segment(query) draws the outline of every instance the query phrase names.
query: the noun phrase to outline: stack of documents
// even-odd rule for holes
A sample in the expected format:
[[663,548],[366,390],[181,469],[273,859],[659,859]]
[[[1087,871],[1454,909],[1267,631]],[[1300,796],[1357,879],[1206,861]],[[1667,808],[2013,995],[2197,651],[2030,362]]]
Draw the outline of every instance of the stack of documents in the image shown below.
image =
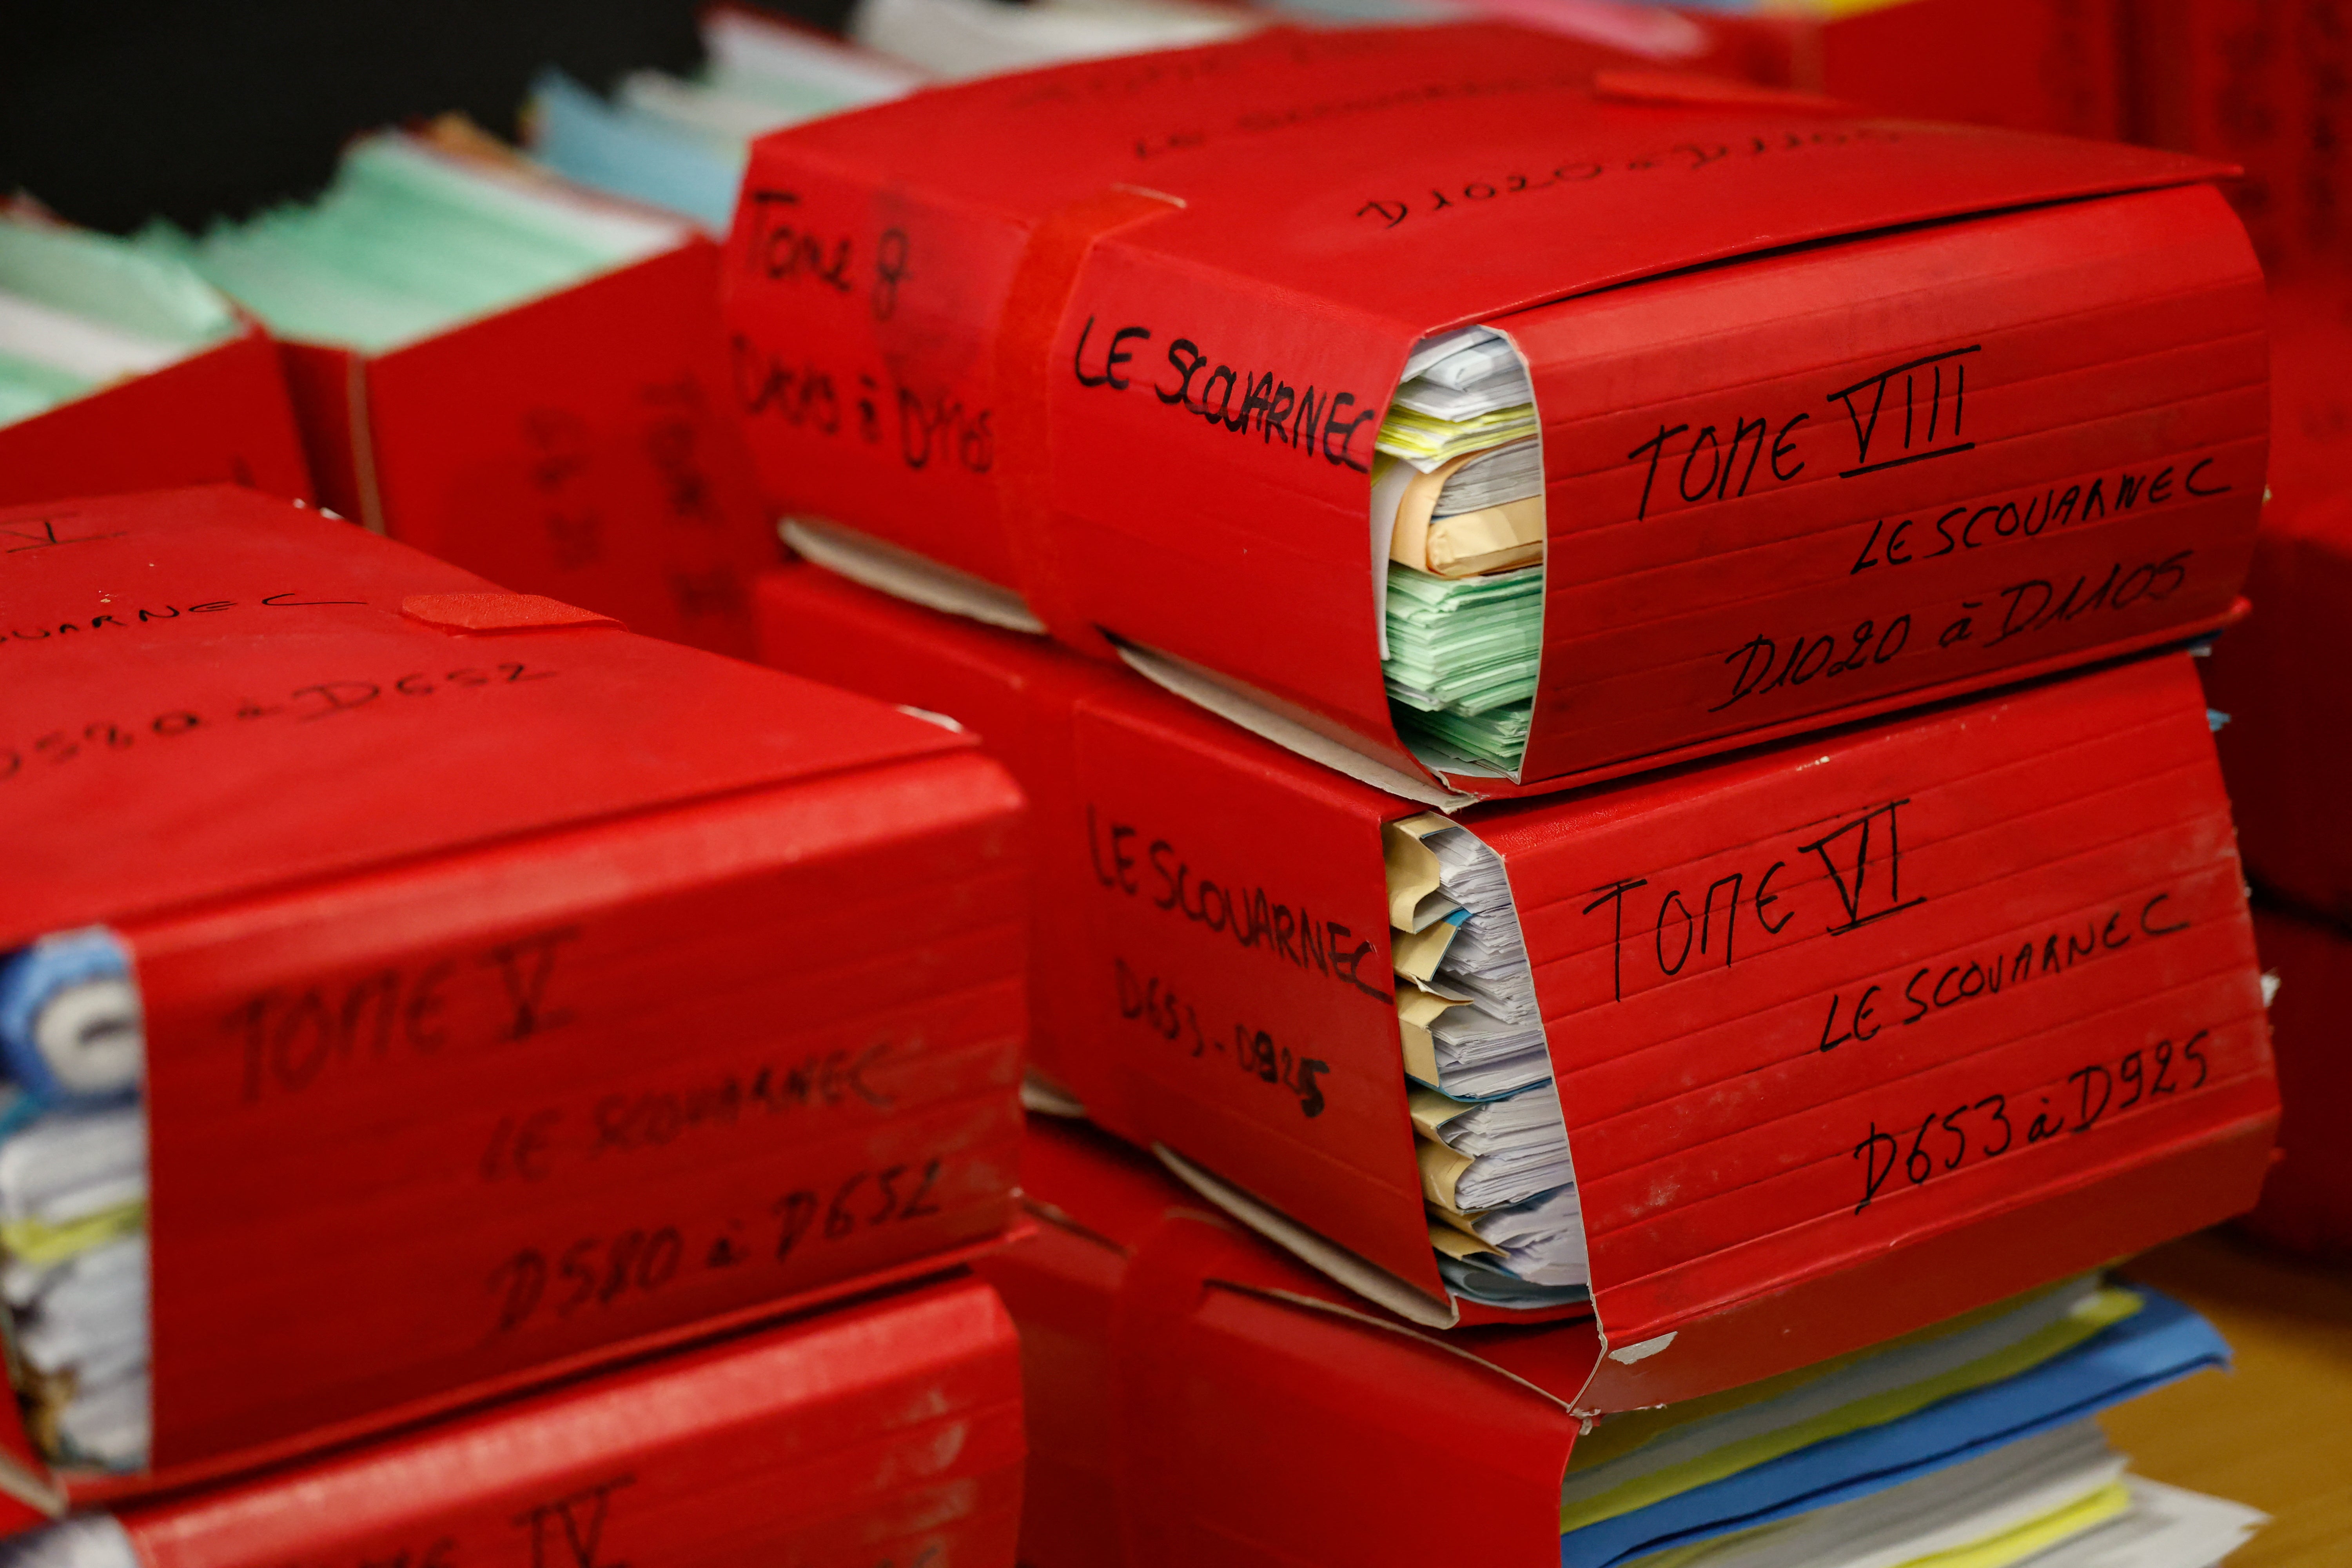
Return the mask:
[[185,262],[286,336],[340,343],[372,353],[391,350],[668,249],[681,236],[673,224],[578,200],[546,180],[441,153],[413,138],[386,135],[363,139],[347,152],[332,185],[313,203],[283,205],[240,224],[220,219],[194,237],[158,219],[137,237],[152,255]]
[[5,1063],[5,1109],[0,1109],[0,1290],[32,1437],[54,1464],[132,1470],[145,1464],[148,1446],[147,1126],[140,1097],[145,1053],[140,1005],[124,950],[109,932],[96,929],[46,937],[0,962],[0,1058]]
[[1545,521],[1540,449],[1532,382],[1517,348],[1501,332],[1475,325],[1422,342],[1408,360],[1379,433],[1371,496],[1373,537],[1388,541],[1385,672],[1400,732],[1433,755],[1472,771],[1515,772],[1524,751],[1539,668]]
[[2201,1368],[2226,1364],[2227,1348],[2201,1318],[2154,1293],[2081,1281],[1855,1355],[1711,1397],[1605,1417],[1572,1451],[1561,1495],[1562,1568],[1610,1568],[1641,1560],[1654,1568],[1900,1563],[1965,1551],[1970,1568],[2002,1568],[2127,1517],[2134,1506],[2121,1458],[2109,1451],[2087,1415]]
[[1425,756],[1456,773],[1507,775],[1517,768],[1528,739],[1541,656],[1543,569],[1539,564],[1449,580],[1394,560],[1387,564],[1385,679],[1399,731]]
[[241,327],[226,300],[182,265],[142,252],[119,240],[0,211],[0,426],[14,424],[127,378],[148,374],[236,335]]
[[538,82],[526,119],[530,150],[542,163],[583,184],[678,212],[718,233],[729,227],[751,139],[773,129],[904,94],[923,82],[922,71],[738,10],[710,12],[701,26],[708,66],[692,79],[644,69],[625,76],[609,101],[556,69]]
[[280,345],[256,344],[301,424],[315,499],[336,513],[509,585],[611,616],[638,632],[739,655],[749,650],[744,584],[777,553],[772,526],[755,492],[715,307],[718,247],[694,223],[572,184],[454,118],[420,133],[368,134],[351,145],[325,194],[238,222],[218,219],[194,237],[155,222],[139,238],[152,254],[185,262],[261,317]]
[[[1150,1566],[1209,1562],[1475,1563],[1507,1568],[2210,1568],[2263,1521],[2253,1510],[2132,1477],[2093,1423],[2098,1412],[2227,1361],[2228,1348],[2203,1319],[2157,1292],[2092,1274],[2065,1278],[1866,1347],[1820,1359],[1780,1342],[1748,1346],[1747,1374],[1723,1364],[1710,1385],[1661,1397],[1637,1368],[1676,1357],[1672,1342],[1609,1354],[1590,1323],[1465,1341],[1343,1311],[1315,1278],[1256,1238],[1201,1215],[1189,1193],[1079,1125],[1035,1117],[1022,1173],[1041,1234],[982,1265],[1024,1330],[1056,1350],[1027,1369],[1032,1442],[1023,1561],[1045,1568],[1117,1561],[1122,1533],[1151,1539]],[[1402,1435],[1443,1428],[1449,1463],[1480,1479],[1475,1508],[1435,1509],[1413,1480],[1428,1449]],[[1244,1481],[1284,1455],[1282,1506],[1266,1508]]]
[[1397,1004],[1420,1170],[1440,1272],[1458,1294],[1496,1305],[1525,1306],[1583,1299],[1589,1272],[1566,1131],[1524,942],[1501,858],[1474,835],[1441,816],[1425,814],[1383,826]]

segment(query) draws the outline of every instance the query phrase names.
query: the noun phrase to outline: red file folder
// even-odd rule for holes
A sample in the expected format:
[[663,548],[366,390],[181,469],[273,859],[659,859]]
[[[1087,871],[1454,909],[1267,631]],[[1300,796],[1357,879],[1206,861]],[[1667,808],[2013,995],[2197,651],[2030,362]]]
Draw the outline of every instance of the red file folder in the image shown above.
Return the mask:
[[2304,280],[2276,289],[2272,307],[2278,368],[2274,389],[2275,445],[2269,489],[2248,583],[2256,610],[2218,640],[2200,668],[2212,705],[2230,717],[2218,740],[2248,870],[2254,880],[2292,903],[2339,921],[2352,921],[2352,821],[2346,816],[2341,780],[2352,775],[2352,687],[2341,668],[2345,617],[2352,601],[2352,396],[2343,369],[2352,359],[2352,291],[2340,281]]
[[[386,353],[369,354],[330,342],[288,342],[285,365],[321,500],[342,515],[518,590],[547,595],[613,616],[643,633],[740,656],[749,650],[748,583],[778,555],[734,419],[722,405],[726,384],[716,312],[717,247],[684,223],[671,250]],[[574,190],[580,203],[612,206],[608,199]],[[556,184],[553,175],[516,172],[515,178]]]
[[2263,962],[2280,986],[2270,1008],[2284,1101],[2278,1160],[2263,1187],[2261,1203],[2241,1223],[2265,1238],[2299,1251],[2326,1256],[2352,1256],[2352,1153],[2336,1130],[2335,1117],[2352,1099],[2352,1055],[2342,1047],[2341,1022],[2352,986],[2352,938],[2341,930],[2265,906],[2255,910],[2255,934]]
[[223,487],[0,512],[13,679],[0,705],[0,785],[11,804],[0,878],[0,947],[102,922],[130,948],[144,1010],[151,1194],[153,1475],[62,1478],[78,1498],[217,1472],[919,1268],[997,1238],[1011,1217],[1025,909],[1015,789],[969,738],[869,701],[627,632],[571,605],[502,592],[468,573],[302,510]]
[[1003,1309],[988,1287],[966,1276],[821,1312],[709,1348],[665,1356],[217,1489],[123,1508],[116,1516],[142,1568],[272,1568],[289,1563],[597,1564],[657,1562],[684,1568],[730,1568],[752,1561],[857,1568],[949,1563],[1011,1568],[1020,1504],[1023,1445],[1016,1339]]
[[1795,44],[1792,84],[1896,114],[2102,139],[2122,136],[2126,121],[2122,48],[2126,25],[2116,0],[1903,0],[1832,17],[1790,21]]
[[[1118,65],[1090,63],[961,85],[773,134],[757,143],[724,268],[736,397],[771,500],[870,566],[880,545],[943,566],[966,602],[1101,654],[1118,647],[1297,743],[1349,751],[1427,798],[1517,794],[1633,770],[2177,638],[2231,615],[2259,501],[2265,430],[2260,275],[2203,163],[2124,146],[1855,118],[1817,101],[1640,71],[1576,41],[1479,25],[1253,38]],[[1548,527],[1543,676],[1517,779],[1428,773],[1396,737],[1376,650],[1385,568],[1369,552],[1370,444],[1410,347],[1427,333],[1482,321],[1508,332],[1529,361],[1541,419]]]
[[[2222,1218],[2252,1205],[2268,1158],[2277,1106],[2240,872],[2201,699],[2187,657],[2170,655],[1566,796],[1469,809],[1456,818],[1501,855],[1526,940],[1582,1204],[1597,1316],[1608,1346],[1673,1345],[1618,1370],[1661,1401],[1755,1375],[1749,1358],[1825,1356],[1865,1341],[1842,1303],[1873,1291],[1913,1326]],[[1430,1257],[1392,997],[1381,826],[1417,808],[1287,754],[1112,669],[1024,637],[915,609],[803,567],[761,585],[764,655],[785,667],[961,717],[986,737],[1031,796],[1038,847],[1033,1060],[1105,1128],[1204,1170],[1202,1188],[1401,1315],[1434,1325],[1528,1318],[1448,1297]]]
[[309,500],[313,491],[275,345],[257,324],[240,335],[154,373],[112,384],[29,418],[0,426],[0,506],[80,495],[219,482],[238,482],[286,499]]
[[2352,132],[2342,85],[2352,62],[2352,36],[2337,0],[2290,6],[2262,0],[2129,0],[2128,61],[2134,139],[2225,160],[2243,171],[2227,188],[2268,268],[2291,273],[2339,271],[2352,258],[2352,228],[2347,227],[2345,142]]
[[1511,1566],[1559,1561],[1560,1480],[1584,1412],[1614,1408],[1582,1396],[1601,1346],[1582,1325],[1436,1335],[1364,1314],[1331,1299],[1329,1286],[1206,1210],[1146,1160],[1079,1126],[1034,1118],[1023,1159],[1024,1188],[1039,1232],[980,1266],[1018,1321],[1030,1447],[1020,1558],[1034,1568],[1171,1568],[1198,1563],[1465,1562]]

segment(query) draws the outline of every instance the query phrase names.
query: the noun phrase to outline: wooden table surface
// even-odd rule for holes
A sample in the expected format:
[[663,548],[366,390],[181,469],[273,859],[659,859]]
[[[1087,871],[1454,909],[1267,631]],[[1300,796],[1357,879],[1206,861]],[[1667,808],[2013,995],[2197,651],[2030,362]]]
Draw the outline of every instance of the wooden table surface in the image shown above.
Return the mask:
[[2101,1418],[2114,1444],[2133,1458],[2133,1469],[2154,1479],[2245,1502],[2273,1515],[2273,1522],[2227,1561],[2230,1568],[2339,1568],[2352,1563],[2352,1268],[2300,1262],[2224,1230],[2192,1237],[2145,1255],[2120,1270],[2186,1301],[2211,1320],[2236,1351],[2233,1373],[2204,1373],[2119,1407]]

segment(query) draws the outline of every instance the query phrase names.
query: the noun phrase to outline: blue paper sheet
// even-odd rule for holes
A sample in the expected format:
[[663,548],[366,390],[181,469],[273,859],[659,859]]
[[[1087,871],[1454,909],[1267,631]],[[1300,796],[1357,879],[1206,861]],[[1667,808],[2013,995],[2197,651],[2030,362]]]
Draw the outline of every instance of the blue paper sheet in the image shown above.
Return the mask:
[[692,135],[610,104],[561,71],[548,71],[534,85],[531,151],[540,163],[583,184],[683,214],[715,234],[728,231],[743,171],[745,155],[725,156]]
[[2071,1422],[2203,1368],[2226,1365],[2229,1348],[2211,1326],[2188,1308],[2135,1284],[2146,1302],[2139,1312],[2026,1373],[1989,1386],[1958,1394],[1891,1423],[1824,1441],[1737,1474],[1561,1536],[1562,1568],[1608,1568],[1641,1555],[1744,1530],[1885,1489],[2026,1436]]

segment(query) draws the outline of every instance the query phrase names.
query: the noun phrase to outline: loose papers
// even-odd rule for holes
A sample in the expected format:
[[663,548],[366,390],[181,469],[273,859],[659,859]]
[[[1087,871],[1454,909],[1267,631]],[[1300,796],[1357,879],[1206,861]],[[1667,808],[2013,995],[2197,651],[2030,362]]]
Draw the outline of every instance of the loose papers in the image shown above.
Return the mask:
[[[2137,1289],[2074,1295],[2056,1322],[2031,1303],[2013,1310],[2020,1317],[1980,1320],[1974,1338],[1940,1346],[1915,1340],[1888,1353],[1905,1358],[1873,1372],[1869,1356],[1847,1363],[1824,1387],[1801,1383],[1750,1414],[1727,1422],[1719,1409],[1685,1426],[1668,1406],[1649,1442],[1696,1431],[1702,1448],[1750,1460],[1712,1480],[1708,1466],[1683,1473],[1693,1484],[1636,1508],[1563,1531],[1562,1568],[1611,1568],[1674,1548],[1687,1547],[1864,1498],[2039,1435],[2062,1429],[2101,1409],[2203,1368],[2225,1363],[2228,1349],[2203,1319],[2158,1294]],[[1563,1522],[1587,1519],[1605,1492],[1588,1493],[1604,1467],[1582,1472],[1571,1461]],[[1744,1442],[1775,1430],[1811,1439],[1792,1447],[1772,1439],[1745,1455],[1712,1439],[1740,1431]]]
[[141,1009],[126,955],[111,934],[96,929],[48,937],[0,962],[0,1056],[6,1067],[5,1106],[0,1110],[0,1288],[15,1352],[11,1363],[34,1439],[53,1463],[131,1470],[145,1464],[150,1433],[146,1121],[139,1097],[144,1065]]

